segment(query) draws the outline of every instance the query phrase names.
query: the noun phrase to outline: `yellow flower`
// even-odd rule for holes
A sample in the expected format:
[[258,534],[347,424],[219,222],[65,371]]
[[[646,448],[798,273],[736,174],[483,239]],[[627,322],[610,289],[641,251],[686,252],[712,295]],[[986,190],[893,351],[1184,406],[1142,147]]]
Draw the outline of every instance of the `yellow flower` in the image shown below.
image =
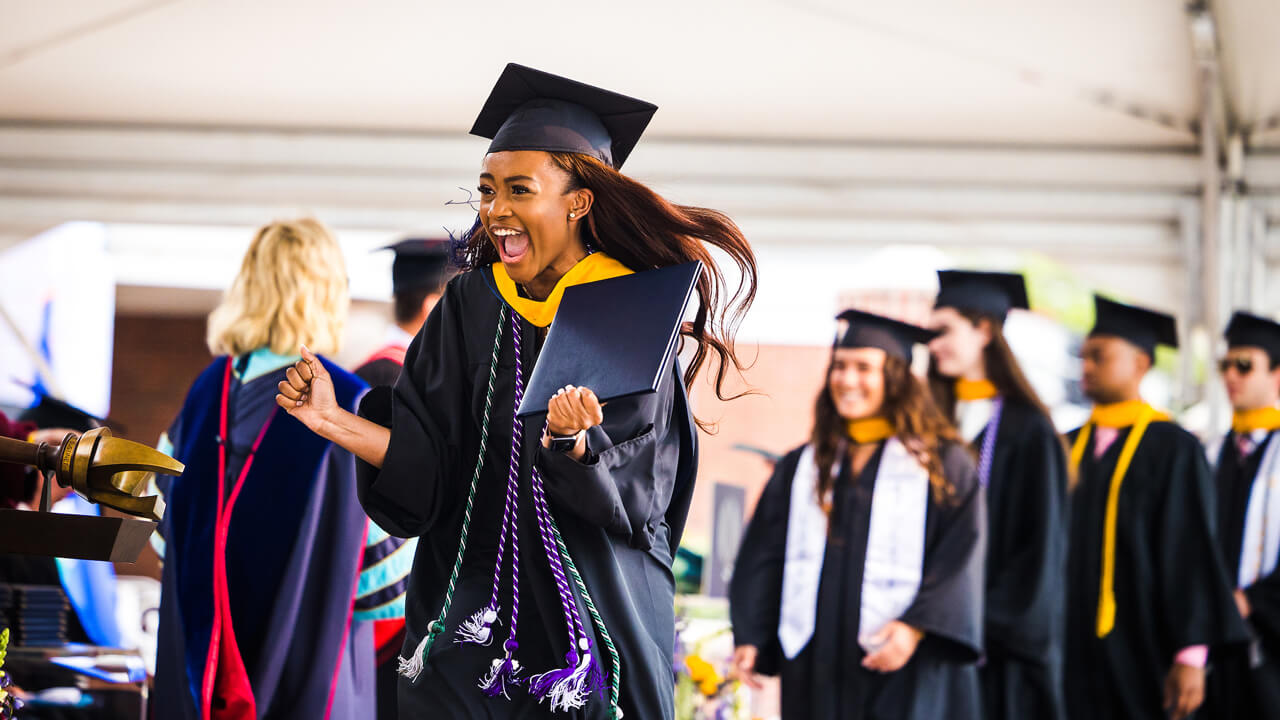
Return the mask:
[[686,657],[685,663],[690,673],[691,679],[695,682],[702,682],[708,678],[715,675],[715,670],[709,663],[696,654],[692,654]]
[[723,679],[711,664],[696,654],[692,654],[686,657],[685,663],[689,671],[691,680],[698,685],[701,693],[709,697],[716,694]]

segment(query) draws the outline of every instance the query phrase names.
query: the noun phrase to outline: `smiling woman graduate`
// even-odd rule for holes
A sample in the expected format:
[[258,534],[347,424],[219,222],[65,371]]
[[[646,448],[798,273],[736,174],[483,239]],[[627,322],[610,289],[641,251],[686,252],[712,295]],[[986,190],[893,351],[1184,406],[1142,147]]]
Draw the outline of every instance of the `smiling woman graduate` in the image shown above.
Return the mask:
[[982,648],[983,575],[986,503],[971,460],[951,425],[932,402],[924,385],[910,370],[911,346],[933,339],[931,331],[868,313],[848,310],[839,317],[849,324],[833,346],[826,382],[818,395],[811,441],[787,454],[777,465],[743,537],[729,592],[735,644],[734,674],[755,685],[754,673],[780,675],[783,720],[933,720],[939,718],[977,720],[980,716],[976,663]]
[[[479,175],[480,215],[464,239],[470,268],[453,280],[408,350],[403,373],[392,390],[372,393],[355,416],[330,401],[323,368],[305,359],[291,372],[278,400],[292,415],[362,458],[359,490],[365,510],[385,529],[404,536],[431,535],[418,548],[410,581],[399,698],[401,718],[591,717],[673,718],[674,583],[671,567],[693,492],[697,432],[684,389],[713,353],[717,360],[717,391],[727,371],[736,366],[732,330],[754,296],[756,259],[735,223],[713,210],[674,205],[618,171],[657,108],[651,104],[521,66],[508,65],[476,121],[473,133],[492,139]],[[697,314],[680,332],[693,346],[692,360],[683,372],[673,358],[655,392],[602,404],[589,388],[570,388],[550,400],[543,434],[541,414],[526,428],[514,412],[566,287],[696,260],[710,269],[697,282]],[[744,279],[731,297],[707,247],[717,246],[738,266]]]

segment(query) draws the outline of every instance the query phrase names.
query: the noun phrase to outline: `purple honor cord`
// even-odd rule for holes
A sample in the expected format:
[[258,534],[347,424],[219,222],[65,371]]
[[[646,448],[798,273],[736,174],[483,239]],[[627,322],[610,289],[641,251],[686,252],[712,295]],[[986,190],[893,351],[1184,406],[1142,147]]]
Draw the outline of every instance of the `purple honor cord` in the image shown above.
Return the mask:
[[980,451],[977,471],[980,483],[984,488],[989,485],[995,447],[1003,406],[1003,398],[997,396],[993,401],[992,408],[992,413],[985,429],[982,446]]
[[[472,615],[458,630],[458,642],[488,645],[491,640],[491,626],[497,620],[499,592],[505,547],[510,540],[512,563],[512,609],[507,640],[503,643],[504,655],[494,659],[490,668],[478,685],[490,697],[502,696],[509,699],[508,688],[525,682],[531,693],[540,700],[548,700],[551,711],[582,708],[591,693],[603,689],[607,682],[591,651],[591,642],[584,628],[575,597],[561,561],[560,548],[556,543],[554,525],[541,476],[535,465],[532,469],[531,496],[543,549],[556,583],[569,638],[569,650],[565,657],[568,666],[523,679],[518,678],[522,666],[512,657],[517,648],[517,625],[519,606],[519,511],[518,498],[520,463],[523,440],[523,421],[513,414],[512,442],[503,519],[493,577],[492,593],[488,606]],[[513,348],[515,357],[514,408],[520,407],[524,391],[522,352],[522,334],[518,314],[511,313]]]
[[[582,707],[594,684],[591,679],[600,679],[599,669],[590,653],[590,643],[584,631],[577,605],[550,529],[550,513],[541,476],[535,465],[531,474],[531,491],[541,542],[559,593],[569,639],[569,650],[566,656],[567,667],[542,673],[529,679],[529,690],[541,700],[547,699],[552,710],[569,710]],[[517,325],[514,335],[516,363],[514,407],[519,407],[523,398],[524,384],[521,354],[521,333]],[[522,435],[522,421],[517,416],[513,422],[513,434],[515,445],[519,448]],[[518,464],[518,455],[513,454],[513,468]]]

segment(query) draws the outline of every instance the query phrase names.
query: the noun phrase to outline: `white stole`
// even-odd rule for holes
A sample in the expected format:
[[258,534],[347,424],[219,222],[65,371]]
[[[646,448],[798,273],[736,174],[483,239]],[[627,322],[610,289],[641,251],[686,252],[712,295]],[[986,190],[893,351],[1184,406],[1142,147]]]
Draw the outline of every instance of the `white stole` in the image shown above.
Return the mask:
[[1252,485],[1246,512],[1240,563],[1238,570],[1238,587],[1247,588],[1260,578],[1270,574],[1275,570],[1280,549],[1280,436],[1273,436],[1267,446]]
[[[886,440],[877,473],[870,513],[870,526],[864,563],[859,626],[859,643],[868,648],[867,638],[879,632],[888,623],[899,618],[915,599],[923,573],[925,524],[930,490],[928,473],[895,437]],[[807,645],[815,630],[819,586],[829,525],[815,492],[818,475],[812,445],[803,449],[792,484],[787,533],[778,637],[785,656],[791,660]]]
[[814,631],[818,593],[828,531],[828,518],[819,503],[816,492],[818,473],[813,446],[809,445],[803,449],[792,482],[786,541],[778,635],[784,655],[791,660],[806,646]]
[[994,400],[990,398],[981,400],[965,401],[957,401],[956,406],[957,423],[961,436],[967,443],[972,444],[977,437],[989,423],[994,411]]

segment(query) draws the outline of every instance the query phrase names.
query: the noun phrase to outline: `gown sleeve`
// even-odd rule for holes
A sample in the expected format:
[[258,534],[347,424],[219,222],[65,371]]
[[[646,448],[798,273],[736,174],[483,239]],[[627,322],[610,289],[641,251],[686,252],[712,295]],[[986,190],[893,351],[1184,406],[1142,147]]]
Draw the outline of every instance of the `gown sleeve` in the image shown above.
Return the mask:
[[1065,573],[1066,543],[1065,507],[1066,487],[1066,461],[1062,444],[1046,419],[1036,417],[1040,421],[1018,433],[1001,491],[1012,495],[1003,506],[1014,510],[1005,521],[1011,524],[1010,554],[1003,559],[1000,575],[987,578],[985,616],[986,642],[1004,653],[1028,662],[1044,662],[1061,636],[1052,623],[1061,622],[1064,600],[1061,583]]
[[757,672],[776,675],[781,659],[781,650],[778,638],[778,629],[791,488],[799,455],[797,450],[779,462],[758,501],[743,536],[735,563],[729,589],[730,614],[735,646],[752,645],[758,649]]
[[978,481],[973,463],[966,451],[957,445],[950,445],[944,453],[944,473],[955,489],[955,495],[939,503],[933,500],[929,510],[938,516],[936,528],[926,547],[921,584],[914,601],[899,620],[926,633],[925,642],[935,646],[939,653],[960,662],[977,661],[983,647],[984,574],[986,547],[986,504],[984,491]]
[[683,443],[679,424],[686,419],[675,417],[676,393],[684,392],[677,376],[678,366],[674,362],[656,393],[611,402],[604,408],[605,423],[589,430],[587,436],[588,455],[579,461],[539,445],[538,466],[548,493],[554,503],[587,522],[625,539],[631,547],[646,550],[652,547],[671,502],[680,465]]
[[1250,606],[1251,613],[1249,619],[1250,624],[1272,638],[1280,638],[1280,570],[1276,570],[1266,576],[1260,578],[1244,591]]
[[[357,480],[358,497],[370,518],[389,533],[403,538],[426,534],[457,502],[456,486],[467,437],[476,435],[469,406],[471,383],[465,358],[464,309],[457,279],[453,280],[407,350],[404,369],[393,388],[378,387],[367,393],[360,407],[360,415],[392,429],[384,463],[380,469],[358,460]],[[494,318],[470,318],[478,324],[496,322]]]

